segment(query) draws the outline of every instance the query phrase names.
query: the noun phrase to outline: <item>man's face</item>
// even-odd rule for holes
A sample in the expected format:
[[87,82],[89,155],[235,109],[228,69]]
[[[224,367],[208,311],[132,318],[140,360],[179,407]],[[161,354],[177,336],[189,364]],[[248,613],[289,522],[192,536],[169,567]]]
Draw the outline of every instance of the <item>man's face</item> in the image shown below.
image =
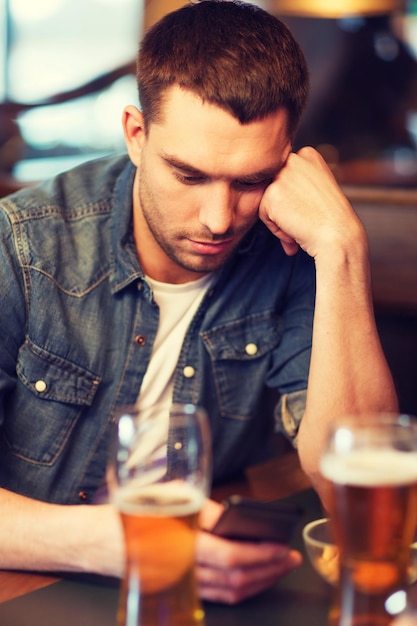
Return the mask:
[[188,282],[221,267],[233,254],[244,236],[257,220],[259,206],[264,190],[283,166],[291,148],[285,111],[281,110],[261,120],[242,125],[233,116],[214,105],[205,103],[191,92],[173,86],[166,92],[163,104],[161,121],[150,125],[147,135],[142,129],[137,135],[139,148],[136,158],[137,172],[134,194],[134,216],[135,238],[140,260],[145,272],[156,280],[175,283]]

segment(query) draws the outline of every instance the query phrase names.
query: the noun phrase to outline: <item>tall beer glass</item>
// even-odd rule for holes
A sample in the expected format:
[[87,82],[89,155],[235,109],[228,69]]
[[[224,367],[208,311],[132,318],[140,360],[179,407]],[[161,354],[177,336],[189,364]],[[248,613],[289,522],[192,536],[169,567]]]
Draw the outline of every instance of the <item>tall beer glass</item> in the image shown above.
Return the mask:
[[118,626],[201,626],[204,622],[204,614],[198,597],[194,575],[195,549],[199,512],[208,492],[210,479],[210,454],[211,444],[207,417],[203,409],[190,404],[180,405],[174,404],[169,411],[159,407],[139,412],[133,407],[125,409],[119,416],[116,459],[110,470],[110,489],[113,502],[120,513],[125,537],[126,555],[126,567],[119,600]]
[[410,559],[410,549],[417,522],[417,419],[403,415],[371,415],[362,419],[360,424],[352,418],[339,423],[331,433],[327,448],[321,460],[321,473],[329,482],[329,511],[340,556],[340,569],[338,599],[330,614],[330,623],[339,626],[385,626],[391,622],[388,598],[407,585],[407,570]]

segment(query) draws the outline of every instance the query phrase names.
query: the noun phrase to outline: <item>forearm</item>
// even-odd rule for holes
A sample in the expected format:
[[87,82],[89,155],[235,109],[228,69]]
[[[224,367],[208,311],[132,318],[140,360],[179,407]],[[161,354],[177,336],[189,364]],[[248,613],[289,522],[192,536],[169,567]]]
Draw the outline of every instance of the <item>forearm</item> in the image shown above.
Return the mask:
[[330,424],[339,417],[348,414],[363,415],[368,412],[397,411],[397,401],[392,379],[381,348],[374,319],[370,283],[367,239],[364,228],[322,157],[313,148],[307,147],[289,155],[285,166],[265,192],[260,207],[260,217],[281,242],[287,254],[293,254],[298,245],[315,260],[317,283],[311,359],[305,412],[299,429],[298,442],[301,464],[322,494],[322,483],[318,474],[318,464]]
[[370,412],[396,411],[398,407],[393,381],[381,347],[374,318],[371,294],[367,245],[365,234],[359,225],[350,242],[327,250],[325,256],[316,258],[317,278],[317,289],[312,352],[305,414],[300,427],[299,438],[299,449],[302,465],[320,492],[323,487],[318,472],[319,459],[331,424],[340,416],[351,414],[360,416]]
[[89,505],[73,506],[56,505],[37,501],[0,489],[0,508],[2,512],[2,519],[0,525],[0,568],[5,569],[18,569],[44,571],[91,572],[106,575],[121,576],[123,569],[123,538],[118,515],[110,505],[93,506]]

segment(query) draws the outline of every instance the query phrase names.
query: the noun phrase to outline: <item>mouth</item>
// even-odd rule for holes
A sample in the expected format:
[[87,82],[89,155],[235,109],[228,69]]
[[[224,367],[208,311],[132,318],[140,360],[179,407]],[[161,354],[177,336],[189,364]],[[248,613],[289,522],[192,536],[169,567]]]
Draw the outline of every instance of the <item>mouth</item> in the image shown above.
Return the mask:
[[216,242],[210,241],[212,242],[198,241],[189,239],[190,244],[193,250],[200,254],[205,255],[214,255],[223,253],[230,249],[233,243],[233,239],[224,240]]

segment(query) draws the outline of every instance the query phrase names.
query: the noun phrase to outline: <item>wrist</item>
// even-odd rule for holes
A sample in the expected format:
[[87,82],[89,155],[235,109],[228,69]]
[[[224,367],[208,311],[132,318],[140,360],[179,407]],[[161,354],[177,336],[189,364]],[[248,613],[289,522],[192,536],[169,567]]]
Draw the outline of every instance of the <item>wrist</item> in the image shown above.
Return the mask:
[[73,571],[100,574],[100,575],[122,577],[124,568],[124,543],[122,526],[119,514],[112,505],[105,504],[103,505],[74,505],[66,507],[67,519],[67,526],[72,528],[67,544],[67,553],[64,558],[69,570]]
[[315,263],[317,272],[332,275],[342,273],[364,274],[367,278],[369,274],[369,251],[367,235],[360,222],[357,226],[345,231],[338,237],[333,235],[326,241],[321,246],[315,257]]

